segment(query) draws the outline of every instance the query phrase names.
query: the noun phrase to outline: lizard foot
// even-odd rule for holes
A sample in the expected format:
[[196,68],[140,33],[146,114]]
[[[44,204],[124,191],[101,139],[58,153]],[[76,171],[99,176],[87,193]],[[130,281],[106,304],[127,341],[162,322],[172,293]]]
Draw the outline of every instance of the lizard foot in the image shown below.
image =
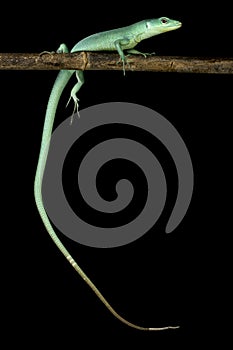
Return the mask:
[[130,64],[126,59],[122,60],[121,57],[117,62],[117,64],[122,64],[123,66],[123,75],[125,76],[126,75],[125,72],[125,66],[128,66],[130,69]]
[[129,49],[128,51],[127,49],[127,53],[126,57],[128,57],[132,55],[141,55],[145,57],[155,55],[155,52],[149,53],[144,53],[134,49]]
[[46,54],[52,55],[53,54],[57,52],[53,51],[41,51],[43,52],[39,53],[39,56],[42,56]]
[[74,116],[76,112],[78,116],[80,119],[79,107],[79,100],[76,95],[71,94],[69,99],[66,105],[66,107],[67,107],[71,100],[72,98],[74,102],[74,107],[73,112],[71,116],[71,119],[70,124],[74,123],[73,122]]

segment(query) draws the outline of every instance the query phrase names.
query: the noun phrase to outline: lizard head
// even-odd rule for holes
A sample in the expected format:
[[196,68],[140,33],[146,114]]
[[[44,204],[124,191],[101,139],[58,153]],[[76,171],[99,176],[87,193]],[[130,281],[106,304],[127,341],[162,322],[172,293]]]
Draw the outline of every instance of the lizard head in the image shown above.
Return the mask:
[[161,18],[145,20],[141,22],[143,28],[142,29],[141,27],[142,31],[140,34],[140,40],[141,40],[152,37],[152,36],[160,34],[169,31],[177,29],[181,27],[182,23],[176,20],[170,19],[166,17],[159,17]]

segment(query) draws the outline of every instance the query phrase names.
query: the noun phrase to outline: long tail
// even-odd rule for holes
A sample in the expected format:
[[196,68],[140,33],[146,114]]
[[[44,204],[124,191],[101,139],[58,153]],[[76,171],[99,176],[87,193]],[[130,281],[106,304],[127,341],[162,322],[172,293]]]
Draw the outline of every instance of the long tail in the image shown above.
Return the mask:
[[42,184],[44,172],[48,154],[54,120],[59,100],[65,86],[66,86],[74,71],[62,70],[58,75],[53,87],[48,103],[46,113],[42,137],[42,139],[39,157],[34,184],[34,194],[37,207],[42,220],[49,234],[54,242],[69,262],[107,308],[118,320],[131,327],[141,330],[165,330],[179,327],[146,328],[136,325],[128,321],[118,314],[111,306],[93,283],[87,276],[75,261],[57,236],[51,224],[44,207],[42,196]]
[[42,184],[44,172],[48,154],[54,121],[59,100],[62,93],[69,80],[74,72],[75,71],[69,71],[61,70],[58,75],[51,92],[47,107],[44,125],[43,129],[41,145],[35,178],[34,185],[34,194],[37,207],[42,220],[48,232],[55,243],[65,256],[69,255],[67,251],[58,238],[52,227],[49,219],[45,210],[42,197]]

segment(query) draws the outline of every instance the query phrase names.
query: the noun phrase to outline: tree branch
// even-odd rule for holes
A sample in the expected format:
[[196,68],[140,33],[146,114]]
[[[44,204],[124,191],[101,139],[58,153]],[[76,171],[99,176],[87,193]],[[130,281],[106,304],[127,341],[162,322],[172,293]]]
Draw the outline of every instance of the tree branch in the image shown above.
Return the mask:
[[[0,70],[59,70],[63,69],[78,70],[122,70],[122,63],[119,64],[119,55],[115,53],[87,52],[79,52],[70,54],[46,53],[40,54],[30,53],[0,53]],[[154,55],[146,58],[140,55],[127,57],[126,70],[137,71],[169,72],[192,73],[228,74],[233,74],[233,58],[209,57],[188,57],[166,56],[158,56]]]

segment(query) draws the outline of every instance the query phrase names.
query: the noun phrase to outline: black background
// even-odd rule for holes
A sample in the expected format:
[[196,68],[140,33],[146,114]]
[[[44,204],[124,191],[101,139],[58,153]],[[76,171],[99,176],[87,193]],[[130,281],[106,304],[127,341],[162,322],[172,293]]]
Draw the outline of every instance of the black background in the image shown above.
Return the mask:
[[[2,258],[2,277],[3,331],[7,336],[8,344],[22,345],[26,348],[47,344],[53,348],[59,345],[112,348],[112,345],[162,349],[198,346],[207,346],[220,340],[222,345],[227,336],[228,292],[228,241],[230,234],[228,214],[229,208],[230,124],[232,117],[232,77],[220,75],[166,74],[142,72],[127,72],[126,77],[120,72],[85,72],[86,81],[79,94],[81,109],[99,103],[114,101],[125,101],[147,106],[159,112],[175,126],[187,145],[193,162],[195,181],[194,194],[187,214],[178,228],[169,235],[155,229],[136,242],[119,248],[102,250],[83,246],[68,240],[64,235],[60,236],[84,270],[116,310],[131,321],[146,326],[181,325],[180,330],[154,333],[141,332],[123,325],[110,314],[71,267],[48,236],[36,210],[33,195],[33,184],[47,100],[57,72],[43,71],[1,71],[1,146]],[[7,21],[0,23],[1,52],[41,52],[45,50],[56,50],[63,41],[71,48],[81,39],[93,33],[127,25],[146,18],[165,16],[182,21],[183,25],[179,30],[149,39],[141,43],[137,48],[144,52],[153,51],[160,55],[209,56],[232,56],[232,24],[230,5],[223,1],[215,5],[211,2],[177,2],[160,4],[112,2],[82,3],[67,1],[53,5],[43,2],[4,6],[0,13]],[[72,83],[63,95],[55,123],[56,127],[73,109],[64,109]]]

